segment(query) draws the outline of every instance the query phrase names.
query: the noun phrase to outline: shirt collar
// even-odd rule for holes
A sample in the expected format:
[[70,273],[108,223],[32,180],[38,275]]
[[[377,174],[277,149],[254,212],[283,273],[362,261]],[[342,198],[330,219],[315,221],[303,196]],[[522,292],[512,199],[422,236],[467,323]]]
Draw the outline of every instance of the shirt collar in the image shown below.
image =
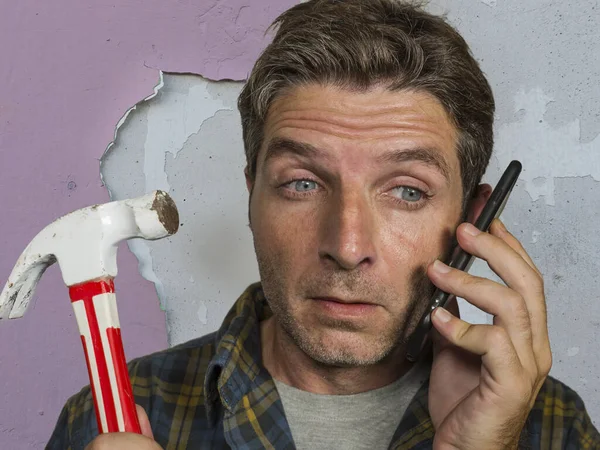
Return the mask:
[[217,419],[216,414],[220,402],[228,411],[233,411],[256,382],[270,376],[262,364],[259,323],[272,315],[267,303],[260,283],[256,283],[249,286],[238,299],[226,316],[222,325],[216,335],[216,352],[209,365],[204,382],[204,390],[206,397],[207,415],[212,424]]

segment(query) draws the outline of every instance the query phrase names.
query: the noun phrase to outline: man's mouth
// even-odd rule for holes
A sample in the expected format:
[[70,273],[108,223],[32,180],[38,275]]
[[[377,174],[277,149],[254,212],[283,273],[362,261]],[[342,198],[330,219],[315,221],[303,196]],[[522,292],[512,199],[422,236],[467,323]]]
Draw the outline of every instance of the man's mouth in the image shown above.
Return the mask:
[[329,297],[316,297],[311,300],[315,301],[317,307],[324,313],[328,315],[340,317],[356,317],[365,316],[371,314],[377,310],[378,305],[359,299],[346,299],[327,296]]

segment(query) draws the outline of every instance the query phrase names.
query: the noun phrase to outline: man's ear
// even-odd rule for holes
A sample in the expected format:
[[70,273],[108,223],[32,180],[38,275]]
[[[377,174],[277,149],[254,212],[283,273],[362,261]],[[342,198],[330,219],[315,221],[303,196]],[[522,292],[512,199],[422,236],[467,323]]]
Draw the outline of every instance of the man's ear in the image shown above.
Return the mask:
[[481,213],[493,190],[492,186],[488,184],[480,184],[476,189],[474,194],[470,201],[469,201],[467,213],[467,221],[471,223],[475,222]]

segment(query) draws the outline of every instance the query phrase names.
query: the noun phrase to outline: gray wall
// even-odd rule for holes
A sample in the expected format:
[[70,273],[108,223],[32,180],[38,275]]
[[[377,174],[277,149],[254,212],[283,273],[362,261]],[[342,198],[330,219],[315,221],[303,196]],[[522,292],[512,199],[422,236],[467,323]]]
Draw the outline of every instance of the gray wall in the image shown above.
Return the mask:
[[[595,424],[600,423],[599,364],[597,354],[600,325],[600,240],[597,235],[600,206],[600,65],[597,57],[600,53],[600,5],[595,1],[438,0],[431,8],[435,12],[445,12],[466,38],[493,86],[497,100],[496,151],[484,180],[494,184],[510,160],[519,158],[525,167],[502,218],[511,231],[521,240],[545,276],[551,340],[555,362],[551,374],[575,388],[585,400]],[[141,274],[155,283],[166,317],[171,345],[215,330],[240,291],[258,277],[247,221],[247,196],[242,172],[244,164],[239,117],[234,104],[242,84],[230,82],[210,82],[195,75],[166,75],[155,98],[139,104],[119,128],[116,143],[102,160],[102,174],[113,199],[133,196],[157,188],[169,190],[180,207],[182,230],[170,241],[129,243],[139,260]],[[469,320],[488,323],[490,317],[462,302],[461,313]],[[480,260],[472,267],[472,273],[494,277]]]

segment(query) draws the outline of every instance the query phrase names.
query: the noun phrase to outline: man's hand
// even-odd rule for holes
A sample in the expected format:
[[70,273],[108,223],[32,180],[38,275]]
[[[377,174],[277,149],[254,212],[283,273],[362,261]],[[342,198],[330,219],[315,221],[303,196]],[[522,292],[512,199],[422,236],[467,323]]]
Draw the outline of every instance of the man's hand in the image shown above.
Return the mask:
[[137,412],[141,428],[142,435],[131,433],[109,433],[101,434],[88,445],[85,450],[161,450],[161,448],[154,440],[149,420],[144,409],[140,406],[136,405]]
[[495,219],[488,233],[481,233],[474,227],[464,223],[457,231],[458,243],[466,251],[486,261],[492,270],[505,282],[506,286],[487,279],[479,278],[436,262],[428,270],[429,277],[436,286],[461,298],[494,316],[493,325],[471,325],[439,307],[432,315],[433,324],[439,334],[434,341],[434,359],[430,381],[429,408],[435,430],[434,449],[516,449],[520,434],[538,393],[551,368],[552,360],[547,328],[546,309],[542,276],[517,239],[509,233],[499,221]]

